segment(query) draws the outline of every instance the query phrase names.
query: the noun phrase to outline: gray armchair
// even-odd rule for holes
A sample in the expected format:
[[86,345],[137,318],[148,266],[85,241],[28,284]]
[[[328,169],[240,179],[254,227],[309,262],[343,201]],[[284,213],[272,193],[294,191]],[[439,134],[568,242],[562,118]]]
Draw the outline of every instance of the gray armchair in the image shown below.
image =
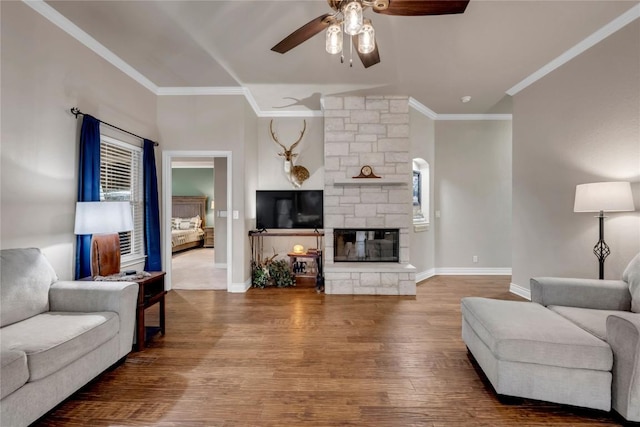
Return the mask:
[[545,306],[576,324],[609,344],[614,355],[612,390],[612,408],[629,421],[640,421],[640,253],[631,260],[622,276],[622,280],[600,280],[544,277],[532,278],[530,282],[531,300]]

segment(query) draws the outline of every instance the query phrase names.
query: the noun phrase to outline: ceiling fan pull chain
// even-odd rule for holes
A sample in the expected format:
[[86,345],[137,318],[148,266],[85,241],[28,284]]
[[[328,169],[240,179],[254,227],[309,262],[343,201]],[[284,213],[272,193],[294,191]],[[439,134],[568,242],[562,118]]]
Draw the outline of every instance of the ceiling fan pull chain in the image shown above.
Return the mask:
[[[341,53],[341,56],[340,61],[342,65],[344,62],[344,27],[342,33],[341,31],[342,43],[343,41],[342,45],[343,47],[340,53]],[[341,25],[343,25],[342,22]]]
[[350,62],[350,68],[354,67],[353,66],[352,56],[353,50],[353,36],[348,37],[350,38],[349,42],[350,48],[350,59],[349,64]]

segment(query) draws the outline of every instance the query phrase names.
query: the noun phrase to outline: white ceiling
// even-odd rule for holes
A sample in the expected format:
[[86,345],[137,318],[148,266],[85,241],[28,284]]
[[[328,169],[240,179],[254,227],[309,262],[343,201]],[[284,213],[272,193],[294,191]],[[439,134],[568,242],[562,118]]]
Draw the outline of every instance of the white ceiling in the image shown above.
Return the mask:
[[[331,10],[324,0],[302,1],[255,0],[251,1],[161,1],[47,1],[47,3],[159,87],[247,87],[262,111],[297,111],[320,110],[320,96],[343,94],[384,94],[407,95],[439,114],[473,114],[510,113],[511,103],[505,92],[636,5],[639,1],[555,1],[471,0],[464,14],[443,16],[409,17],[379,15],[368,9],[366,16],[372,18],[382,62],[365,70],[355,54],[352,69],[324,51],[324,32],[283,55],[269,49],[300,26]],[[471,102],[464,104],[459,99],[466,94],[472,96]]]

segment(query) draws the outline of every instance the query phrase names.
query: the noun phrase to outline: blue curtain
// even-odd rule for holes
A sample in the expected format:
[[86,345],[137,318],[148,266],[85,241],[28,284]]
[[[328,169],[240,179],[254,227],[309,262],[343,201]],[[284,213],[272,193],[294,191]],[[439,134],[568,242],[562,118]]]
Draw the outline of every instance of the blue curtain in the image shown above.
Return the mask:
[[158,193],[156,166],[154,150],[154,144],[151,140],[144,139],[143,158],[144,192],[145,245],[146,256],[145,267],[145,271],[162,271],[161,260],[160,227]]
[[[99,126],[100,122],[95,118],[89,115],[84,115],[81,128],[79,154],[78,195],[78,201],[100,201],[100,133]],[[75,279],[80,279],[91,275],[91,235],[78,235],[76,243]]]

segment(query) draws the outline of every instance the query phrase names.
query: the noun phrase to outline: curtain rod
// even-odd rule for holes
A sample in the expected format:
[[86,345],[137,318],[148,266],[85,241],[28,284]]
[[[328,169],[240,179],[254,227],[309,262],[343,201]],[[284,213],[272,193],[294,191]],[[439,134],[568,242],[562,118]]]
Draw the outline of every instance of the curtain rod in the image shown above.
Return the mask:
[[[128,131],[116,126],[98,119],[95,120],[97,120],[101,123],[133,136],[143,140],[147,138],[143,137]],[[72,114],[76,117],[77,120],[78,116],[79,115],[86,115],[86,114],[82,112],[76,107],[72,107],[70,110]],[[154,146],[159,146],[159,143],[154,141],[150,141],[153,142]]]

